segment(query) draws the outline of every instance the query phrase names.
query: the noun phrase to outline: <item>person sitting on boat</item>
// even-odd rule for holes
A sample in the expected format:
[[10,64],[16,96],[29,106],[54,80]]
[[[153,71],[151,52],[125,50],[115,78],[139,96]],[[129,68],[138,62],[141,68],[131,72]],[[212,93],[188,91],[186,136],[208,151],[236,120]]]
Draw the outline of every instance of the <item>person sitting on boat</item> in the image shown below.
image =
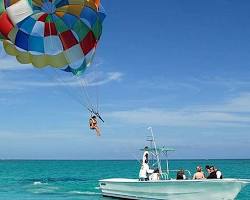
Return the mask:
[[178,171],[177,174],[176,179],[179,180],[185,180],[186,178],[185,171],[182,169]]
[[153,173],[149,176],[149,180],[154,181],[160,180],[160,173],[158,168],[156,169],[155,169]]
[[208,165],[205,166],[206,172],[206,176],[205,177],[209,176],[210,172],[210,166]]
[[146,159],[144,163],[143,161],[141,167],[139,174],[139,180],[142,181],[148,181],[149,179],[149,174],[151,174],[155,171],[151,169],[150,170],[148,163],[148,162]]
[[92,129],[96,131],[96,135],[99,136],[100,136],[100,130],[98,126],[96,116],[95,115],[90,117],[89,122],[90,129]]
[[208,169],[209,173],[209,177],[208,175],[207,179],[217,179],[216,170],[215,172],[214,166],[210,166],[209,171]]
[[196,172],[193,177],[193,179],[199,179],[197,180],[201,179],[205,179],[205,176],[202,170],[202,167],[201,166],[197,166],[196,171]]
[[217,179],[222,179],[223,178],[222,173],[220,170],[215,168]]

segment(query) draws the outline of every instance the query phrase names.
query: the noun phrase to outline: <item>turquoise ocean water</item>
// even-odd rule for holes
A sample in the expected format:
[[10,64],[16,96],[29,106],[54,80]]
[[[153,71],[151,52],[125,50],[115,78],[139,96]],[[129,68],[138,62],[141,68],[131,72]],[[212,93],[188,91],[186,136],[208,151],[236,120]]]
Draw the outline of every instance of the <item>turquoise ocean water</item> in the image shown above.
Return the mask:
[[[14,200],[12,199],[22,200],[93,200],[101,199],[106,200],[110,199],[102,197],[98,187],[98,180],[103,178],[122,177],[134,178],[138,176],[139,165],[138,161],[16,161],[0,161],[0,200]],[[221,169],[225,177],[244,178],[250,178],[250,160],[172,160],[169,167],[178,169],[181,168],[190,169],[193,173],[196,166],[200,165],[204,166],[211,163]],[[250,199],[250,186],[246,186],[242,191],[237,198],[237,200],[246,200]]]

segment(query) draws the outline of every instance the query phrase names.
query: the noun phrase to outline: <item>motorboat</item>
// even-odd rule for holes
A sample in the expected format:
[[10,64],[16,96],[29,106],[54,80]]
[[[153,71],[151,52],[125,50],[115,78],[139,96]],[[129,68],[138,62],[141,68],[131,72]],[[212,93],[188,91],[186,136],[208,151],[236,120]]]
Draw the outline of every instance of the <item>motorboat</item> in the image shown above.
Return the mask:
[[[236,198],[238,194],[246,185],[250,183],[250,179],[237,179],[233,178],[213,179],[209,179],[193,180],[190,171],[185,170],[185,172],[189,178],[180,180],[177,180],[176,177],[172,176],[173,172],[177,172],[179,170],[173,170],[169,169],[169,164],[168,153],[175,150],[171,148],[162,147],[160,148],[157,147],[152,128],[148,127],[152,135],[146,140],[150,142],[150,148],[147,149],[151,156],[151,167],[157,167],[159,170],[159,179],[153,180],[142,181],[138,179],[116,178],[107,179],[99,180],[100,189],[103,196],[110,197],[129,199],[156,199],[179,200],[200,200],[198,199],[207,200],[231,200]],[[162,169],[162,163],[165,159],[166,165],[166,169]]]
[[100,185],[103,196],[122,198],[129,199],[155,199],[184,200],[200,200],[198,199],[207,200],[230,200],[235,199],[238,194],[241,190],[249,181],[247,180],[233,179],[197,180],[171,180],[149,181],[140,181],[137,179],[131,179],[115,178],[113,179],[108,179],[100,180]]

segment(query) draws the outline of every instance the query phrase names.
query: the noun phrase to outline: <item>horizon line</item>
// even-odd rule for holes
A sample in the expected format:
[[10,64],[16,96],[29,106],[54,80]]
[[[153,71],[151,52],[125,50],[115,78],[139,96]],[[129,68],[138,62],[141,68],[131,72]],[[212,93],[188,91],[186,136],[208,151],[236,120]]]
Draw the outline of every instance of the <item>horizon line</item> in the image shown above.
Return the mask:
[[[0,163],[2,161],[138,161],[138,159],[0,159]],[[250,158],[212,158],[204,159],[188,158],[184,159],[178,158],[174,158],[176,159],[167,159],[173,161],[192,160],[192,161],[197,160],[203,161],[210,160],[250,160]],[[162,160],[164,160],[163,158]]]

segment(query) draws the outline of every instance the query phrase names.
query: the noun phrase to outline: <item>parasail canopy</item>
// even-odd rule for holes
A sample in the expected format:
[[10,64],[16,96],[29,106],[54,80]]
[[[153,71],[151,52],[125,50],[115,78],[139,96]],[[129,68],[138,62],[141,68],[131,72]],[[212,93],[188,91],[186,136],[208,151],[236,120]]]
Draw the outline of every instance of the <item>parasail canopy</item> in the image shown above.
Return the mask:
[[32,64],[34,67],[41,68],[48,66],[61,69],[68,72],[78,75],[82,74],[91,63],[96,50],[97,45],[102,33],[102,24],[105,17],[104,9],[102,7],[99,0],[0,0],[0,40],[2,40],[4,48],[7,54],[14,56],[22,64]]

